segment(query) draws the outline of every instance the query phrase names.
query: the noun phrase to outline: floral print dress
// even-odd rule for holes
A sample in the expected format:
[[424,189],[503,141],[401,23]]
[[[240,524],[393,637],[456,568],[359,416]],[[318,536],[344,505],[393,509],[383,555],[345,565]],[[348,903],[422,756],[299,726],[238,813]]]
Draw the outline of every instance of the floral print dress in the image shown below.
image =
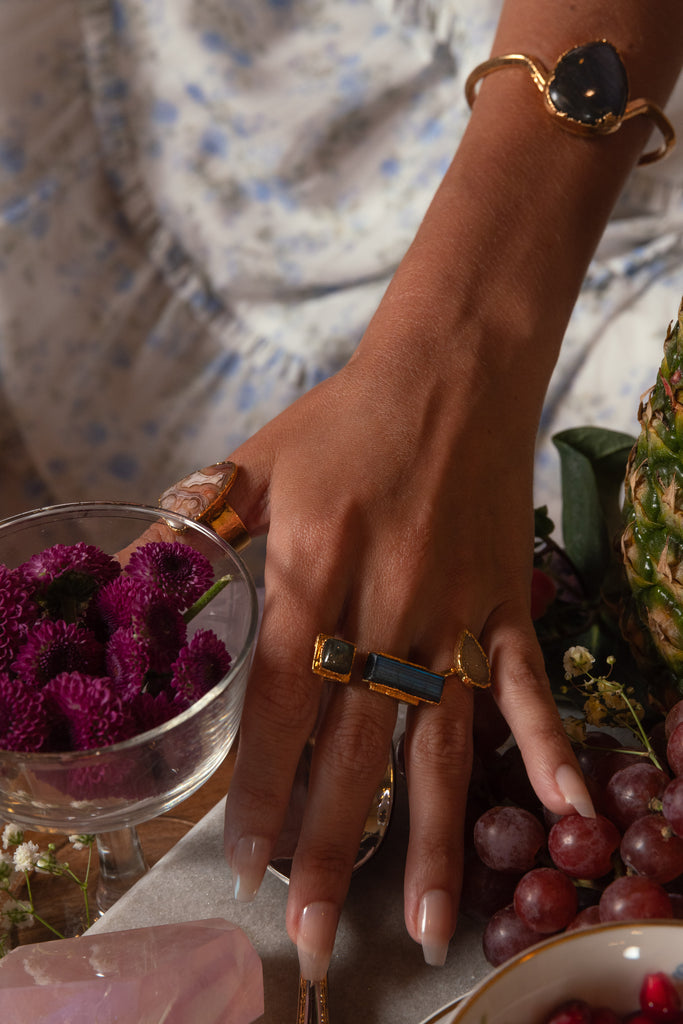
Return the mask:
[[[359,341],[456,148],[469,115],[462,90],[467,73],[489,54],[501,0],[96,0],[0,0],[0,516],[53,500],[113,498],[151,502],[173,480],[226,454],[299,395],[344,364]],[[638,395],[654,380],[665,330],[683,293],[683,176],[680,152],[658,166],[635,173],[589,273],[549,392],[537,451],[537,500],[554,506],[560,481],[550,435],[562,427],[597,423],[635,432]],[[680,89],[669,112],[683,130],[683,98]]]

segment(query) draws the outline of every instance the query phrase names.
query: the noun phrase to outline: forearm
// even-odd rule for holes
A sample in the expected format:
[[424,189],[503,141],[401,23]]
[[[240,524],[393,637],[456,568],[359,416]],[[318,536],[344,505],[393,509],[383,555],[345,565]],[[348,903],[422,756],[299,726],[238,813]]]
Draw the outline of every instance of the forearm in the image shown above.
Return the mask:
[[[505,376],[512,386],[524,376],[526,394],[536,396],[532,415],[536,415],[585,272],[628,174],[647,145],[652,123],[645,116],[629,120],[612,136],[577,136],[563,129],[544,107],[542,98],[525,69],[506,67],[482,81],[467,130],[443,182],[385,300],[382,317],[394,318],[396,329],[389,341],[370,331],[372,345],[391,344],[394,358],[414,360],[416,343],[427,362],[433,354],[446,374],[465,368],[469,358],[476,361],[478,379]],[[683,55],[683,2],[576,3],[571,5],[543,0],[508,0],[491,53],[523,52],[539,58],[550,68],[569,47],[607,37],[621,53],[629,75],[631,98],[645,96],[663,106],[677,77]]]

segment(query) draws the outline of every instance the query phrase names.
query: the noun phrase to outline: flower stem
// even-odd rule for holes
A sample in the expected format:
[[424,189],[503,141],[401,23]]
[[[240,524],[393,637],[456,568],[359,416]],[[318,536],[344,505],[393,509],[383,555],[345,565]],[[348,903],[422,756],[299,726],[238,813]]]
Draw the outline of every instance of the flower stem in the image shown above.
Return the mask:
[[650,741],[642,726],[641,721],[622,687],[621,696],[628,708],[636,724],[636,729],[633,730],[639,737],[645,748],[650,759],[656,768],[663,770]]
[[40,915],[39,915],[32,906],[31,913],[32,917],[40,924],[56,936],[57,938],[61,939],[65,938],[65,935],[59,931]]
[[195,616],[205,608],[207,604],[217,596],[224,588],[228,584],[233,581],[234,576],[228,574],[221,577],[212,584],[197,600],[190,608],[185,611],[183,617],[186,624],[190,622]]
[[64,935],[60,932],[35,911],[34,901],[31,886],[29,873],[25,870],[24,873],[27,895],[27,900],[29,904],[31,916],[40,924],[54,934],[58,938],[64,938]]
[[89,905],[88,886],[90,872],[91,868],[93,844],[90,844],[88,851],[88,857],[85,874],[82,882],[80,883],[83,895],[85,912],[85,919],[86,928],[90,928],[91,921]]

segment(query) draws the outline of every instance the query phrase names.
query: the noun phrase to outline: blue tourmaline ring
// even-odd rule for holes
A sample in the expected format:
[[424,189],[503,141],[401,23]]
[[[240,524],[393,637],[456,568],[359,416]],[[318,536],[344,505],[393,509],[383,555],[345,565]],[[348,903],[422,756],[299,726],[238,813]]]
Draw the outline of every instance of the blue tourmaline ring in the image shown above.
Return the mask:
[[414,705],[421,703],[440,704],[445,683],[448,678],[455,675],[467,686],[485,688],[490,685],[490,668],[487,656],[476,638],[470,631],[464,630],[456,644],[453,666],[445,673],[437,673],[421,666],[380,652],[372,652],[368,655],[363,673],[363,680],[368,683],[370,689]]
[[651,163],[663,157],[675,143],[675,133],[671,123],[657,104],[644,98],[630,100],[627,71],[618,50],[609,41],[602,39],[573,47],[561,55],[553,69],[549,71],[539,59],[525,54],[508,54],[492,58],[476,67],[468,77],[465,88],[467,102],[471,108],[476,97],[476,84],[491,73],[505,67],[523,67],[529,72],[535,85],[543,95],[547,111],[567,130],[583,135],[604,135],[617,131],[623,122],[640,115],[649,116],[661,134],[660,145],[640,156],[639,164]]

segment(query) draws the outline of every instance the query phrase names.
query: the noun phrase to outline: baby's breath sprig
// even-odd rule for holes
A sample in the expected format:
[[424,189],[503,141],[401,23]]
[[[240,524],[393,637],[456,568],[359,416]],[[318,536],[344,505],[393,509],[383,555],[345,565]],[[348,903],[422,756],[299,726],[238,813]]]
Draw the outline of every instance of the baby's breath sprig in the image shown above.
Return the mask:
[[628,730],[644,748],[643,752],[631,750],[627,753],[640,753],[651,760],[654,765],[661,770],[662,766],[642,725],[645,714],[644,708],[635,697],[633,687],[626,686],[611,677],[616,660],[612,654],[605,659],[609,669],[603,674],[594,674],[592,670],[596,659],[586,647],[573,646],[564,653],[563,664],[566,680],[585,698],[583,704],[583,720],[569,719],[565,724],[570,737],[581,742],[585,740],[585,725],[599,727],[610,726]]
[[[36,921],[58,938],[64,938],[63,934],[36,911],[32,887],[33,872],[69,879],[81,890],[84,903],[84,928],[89,927],[92,922],[91,918],[88,889],[95,835],[72,835],[68,837],[74,850],[89,849],[84,876],[80,879],[66,861],[58,860],[55,843],[48,843],[45,850],[41,850],[37,843],[26,839],[23,830],[15,825],[11,824],[4,827],[2,834],[2,849],[0,853],[0,897],[4,896],[4,901],[0,905],[0,958],[9,951],[9,933],[13,928],[20,929],[30,927]],[[17,875],[23,875],[27,900],[17,900],[12,891],[12,883]]]

